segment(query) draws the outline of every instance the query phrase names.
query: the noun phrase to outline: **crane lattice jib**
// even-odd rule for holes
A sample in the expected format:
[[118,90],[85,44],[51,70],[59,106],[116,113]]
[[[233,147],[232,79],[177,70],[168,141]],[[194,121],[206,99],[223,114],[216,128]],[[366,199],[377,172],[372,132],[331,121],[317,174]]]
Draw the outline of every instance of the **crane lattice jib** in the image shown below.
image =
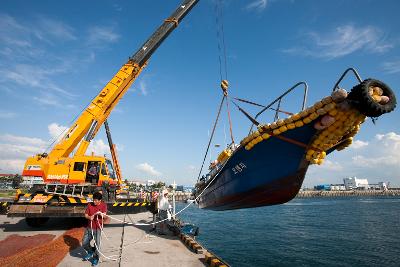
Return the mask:
[[118,184],[122,184],[122,178],[121,169],[119,164],[118,157],[115,144],[113,143],[111,135],[111,132],[109,128],[107,120],[105,120],[104,123],[105,128],[109,146],[112,158],[116,176]]
[[56,144],[49,154],[49,157],[56,158],[68,157],[75,148],[80,144],[74,155],[84,155],[90,142],[96,134],[113,109],[135,80],[146,65],[147,61],[168,35],[177,27],[179,23],[192,8],[197,4],[198,0],[185,0],[170,17],[166,19],[163,23],[126,63],[120,69],[114,77],[110,81],[100,92],[78,118],[74,123],[60,142]]

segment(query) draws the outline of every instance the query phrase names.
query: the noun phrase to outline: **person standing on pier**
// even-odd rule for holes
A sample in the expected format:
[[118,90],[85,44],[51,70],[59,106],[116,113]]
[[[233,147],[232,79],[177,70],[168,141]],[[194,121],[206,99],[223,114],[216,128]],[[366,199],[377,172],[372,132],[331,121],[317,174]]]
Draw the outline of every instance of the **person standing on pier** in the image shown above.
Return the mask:
[[[105,221],[106,223],[106,218],[102,218],[106,215],[107,210],[107,206],[102,200],[102,194],[99,192],[95,192],[93,195],[93,202],[88,204],[85,213],[85,218],[89,221],[85,230],[82,242],[82,246],[88,254],[82,260],[87,260],[91,262],[93,266],[97,266],[99,260],[99,256],[98,249],[100,248],[101,240],[101,230]],[[95,244],[93,248],[90,243],[93,238]]]
[[158,210],[159,220],[163,222],[158,223],[160,224],[160,229],[158,233],[160,235],[166,235],[166,221],[168,218],[168,211],[171,207],[168,200],[168,190],[166,189],[164,189],[161,196],[160,197],[158,203]]

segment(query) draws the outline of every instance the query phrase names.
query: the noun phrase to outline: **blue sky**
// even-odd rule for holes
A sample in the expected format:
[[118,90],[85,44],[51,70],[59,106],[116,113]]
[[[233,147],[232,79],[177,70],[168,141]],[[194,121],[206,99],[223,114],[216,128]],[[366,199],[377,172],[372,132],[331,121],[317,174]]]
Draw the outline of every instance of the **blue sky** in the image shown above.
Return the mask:
[[[161,23],[179,5],[180,1],[35,1],[3,0],[0,9],[0,117],[0,173],[15,172],[20,173],[26,158],[47,148],[50,140],[71,124],[73,120],[119,69]],[[346,68],[355,67],[363,78],[373,77],[385,81],[399,96],[400,74],[400,21],[398,17],[399,1],[330,1],[260,0],[238,1],[222,1],[223,15],[217,18],[223,22],[228,77],[231,95],[266,104],[299,81],[308,81],[309,87],[308,105],[329,94],[335,82]],[[218,40],[215,8],[217,0],[201,0],[152,57],[148,65],[110,116],[109,121],[114,141],[117,145],[124,178],[135,180],[155,179],[182,184],[195,183],[221,96],[219,86],[220,78]],[[311,167],[305,179],[306,186],[322,183],[340,183],[344,177],[355,176],[368,179],[372,182],[385,181],[400,185],[400,111],[396,110],[378,120],[376,126],[369,120],[365,122],[354,144],[344,152],[331,154],[322,166]],[[233,132],[237,141],[241,140],[249,130],[249,121],[232,108]],[[226,113],[224,112],[213,144],[228,144],[229,130]],[[109,153],[103,131],[98,134],[89,150],[100,154]],[[301,105],[300,92],[288,98],[283,105],[287,111],[297,112]],[[343,87],[349,90],[356,84],[352,77],[343,82]],[[216,156],[218,151],[214,146],[207,161]],[[272,119],[271,113],[260,119],[266,123]],[[243,105],[250,113],[255,114],[259,110]]]

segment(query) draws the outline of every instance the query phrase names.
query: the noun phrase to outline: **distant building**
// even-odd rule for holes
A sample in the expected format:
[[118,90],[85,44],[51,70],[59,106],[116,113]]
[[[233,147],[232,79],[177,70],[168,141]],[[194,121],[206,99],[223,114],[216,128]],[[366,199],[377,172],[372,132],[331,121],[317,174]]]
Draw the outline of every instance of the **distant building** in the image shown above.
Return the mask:
[[345,191],[346,189],[345,185],[343,184],[331,184],[331,191]]
[[183,186],[183,191],[186,193],[192,193],[194,189],[194,187],[192,186]]
[[147,180],[146,186],[149,186],[147,187],[154,185],[156,182],[153,180]]
[[143,187],[147,184],[141,181],[129,181],[129,182],[130,185],[143,186]]
[[321,184],[323,185],[318,185],[314,186],[315,191],[316,190],[323,191],[327,191],[331,190],[331,185],[327,184]]
[[370,187],[367,179],[359,179],[355,177],[350,177],[348,178],[344,178],[344,183],[346,190],[360,189],[365,190],[369,189]]
[[385,191],[388,190],[388,187],[386,183],[384,182],[380,182],[376,184],[369,184],[371,190],[372,189],[377,190],[381,190]]

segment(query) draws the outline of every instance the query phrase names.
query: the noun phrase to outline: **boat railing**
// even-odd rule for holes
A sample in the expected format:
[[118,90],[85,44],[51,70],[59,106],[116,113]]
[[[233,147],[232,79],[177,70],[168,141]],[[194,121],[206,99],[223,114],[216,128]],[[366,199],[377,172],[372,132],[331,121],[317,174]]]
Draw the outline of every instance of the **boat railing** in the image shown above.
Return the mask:
[[[306,82],[302,81],[303,82],[299,82],[290,88],[285,92],[269,104],[263,108],[260,112],[258,112],[254,118],[256,120],[260,115],[266,111],[266,110],[271,109],[275,110],[274,121],[278,120],[279,118],[279,112],[281,112],[280,108],[283,98],[292,91],[299,86],[302,85],[304,86],[304,93],[303,97],[302,110],[306,109],[305,108],[307,95],[308,93],[308,86]],[[355,68],[351,67],[347,69],[346,69],[337,81],[334,86],[332,91],[339,89],[339,85],[345,77],[349,72],[352,72],[355,77],[358,81],[360,84],[362,81],[362,79]],[[252,123],[249,133],[250,134],[254,126]],[[278,104],[276,108],[272,108],[274,104]]]
[[[299,82],[294,85],[273,101],[262,109],[260,112],[258,112],[254,118],[256,120],[260,115],[266,111],[266,110],[271,109],[275,110],[274,122],[275,121],[279,119],[279,112],[281,112],[280,108],[283,98],[295,89],[302,85],[304,86],[304,93],[303,97],[302,108],[301,110],[304,110],[305,108],[308,91],[308,85],[306,82],[302,81],[300,82]],[[252,124],[249,133],[252,131],[254,124]],[[273,104],[277,104],[276,108],[272,108]]]
[[334,91],[338,89],[339,89],[339,85],[341,81],[342,81],[349,71],[352,71],[354,75],[359,82],[360,84],[362,81],[362,79],[358,73],[354,68],[350,67],[351,68],[346,69],[339,79],[338,80],[334,86],[332,91]]

